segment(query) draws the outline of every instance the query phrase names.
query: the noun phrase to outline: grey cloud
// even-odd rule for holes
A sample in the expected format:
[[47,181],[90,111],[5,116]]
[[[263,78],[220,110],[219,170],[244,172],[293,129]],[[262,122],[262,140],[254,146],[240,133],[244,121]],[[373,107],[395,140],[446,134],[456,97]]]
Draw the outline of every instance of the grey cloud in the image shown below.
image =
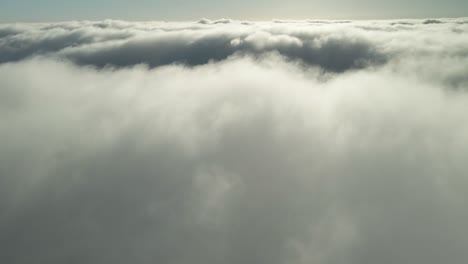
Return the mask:
[[424,20],[423,23],[424,24],[439,24],[444,23],[443,21],[435,19],[426,19],[428,20]]
[[97,45],[93,47],[73,48],[63,51],[63,56],[81,65],[94,65],[101,67],[108,65],[117,66],[129,66],[142,63],[147,64],[152,67],[177,63],[194,66],[205,64],[211,61],[221,61],[235,54],[261,56],[271,52],[276,52],[292,60],[299,60],[309,65],[315,65],[334,72],[341,72],[349,69],[360,68],[370,65],[384,63],[387,57],[363,39],[356,39],[349,40],[344,37],[338,37],[323,38],[312,36],[307,40],[302,40],[297,37],[285,35],[276,35],[266,32],[257,32],[252,34],[243,34],[239,37],[231,34],[211,34],[194,39],[190,36],[182,36],[176,33],[166,36],[133,40],[117,45]]
[[[231,29],[215,31],[208,29],[204,32],[199,29],[173,29],[157,28],[138,34],[118,28],[108,21],[103,28],[102,23],[95,23],[90,26],[77,27],[73,24],[68,30],[61,27],[46,27],[31,34],[25,33],[21,35],[2,38],[0,45],[4,51],[0,58],[1,62],[15,61],[36,55],[55,55],[69,59],[79,64],[87,64],[102,67],[107,65],[118,66],[130,66],[143,63],[153,67],[175,63],[191,65],[198,65],[205,64],[212,60],[217,61],[223,60],[234,54],[243,54],[261,56],[269,52],[278,52],[291,60],[300,60],[309,65],[319,66],[327,70],[339,72],[347,70],[385,62],[385,56],[366,38],[352,39],[340,36],[340,32],[335,36],[330,33],[329,37],[315,33],[300,36],[288,35],[287,31],[282,34],[277,34],[265,31],[263,37],[253,40],[253,36],[258,36],[257,31],[253,29],[253,25],[246,29],[247,24],[236,30]],[[279,42],[275,40],[279,38],[295,38],[302,44]],[[209,22],[214,25],[233,23],[225,19]],[[237,39],[244,40],[241,45],[232,45],[232,41]],[[262,47],[254,41],[270,42]],[[112,31],[105,29],[111,27]],[[99,30],[93,29],[97,26]]]
[[0,38],[4,38],[12,35],[16,35],[19,34],[24,31],[24,28],[13,25],[6,25],[4,26],[0,26]]
[[0,61],[2,62],[17,61],[34,55],[49,54],[53,52],[56,52],[68,47],[78,46],[96,42],[102,42],[112,40],[124,39],[129,37],[131,33],[124,31],[109,31],[105,32],[86,28],[67,29],[62,27],[52,28],[47,27],[42,29],[31,29],[14,35],[10,34],[0,39],[0,48],[2,52],[0,55]]
[[210,24],[213,22],[211,20],[204,18],[200,20],[197,22],[200,24]]
[[233,20],[229,19],[222,18],[222,19],[215,20],[213,21],[209,19],[204,18],[200,20],[196,23],[203,24],[229,24],[234,22]]
[[[316,66],[330,72],[342,72],[347,70],[384,65],[390,59],[397,59],[396,54],[412,55],[406,51],[414,48],[410,43],[403,47],[391,40],[409,30],[414,32],[405,36],[415,42],[421,42],[421,36],[430,36],[430,32],[423,27],[418,27],[407,21],[384,22],[318,21],[309,20],[303,21],[283,21],[247,23],[223,19],[212,21],[205,19],[195,23],[142,22],[132,23],[123,21],[71,22],[48,24],[28,25],[28,29],[13,34],[9,26],[3,26],[4,36],[0,38],[0,47],[2,51],[0,62],[10,62],[36,56],[53,56],[83,65],[126,67],[138,64],[148,64],[151,68],[171,64],[185,64],[191,66],[202,65],[212,61],[222,61],[233,55],[262,56],[271,52],[278,53],[291,60],[295,60],[310,66]],[[438,43],[439,47],[451,51],[451,43]],[[453,33],[464,31],[462,23],[458,28],[454,28]],[[459,20],[447,20],[447,27],[451,26]],[[441,33],[449,35],[445,27],[437,30]],[[392,32],[396,35],[379,34],[378,31]],[[292,42],[277,40],[287,38],[297,40]]]

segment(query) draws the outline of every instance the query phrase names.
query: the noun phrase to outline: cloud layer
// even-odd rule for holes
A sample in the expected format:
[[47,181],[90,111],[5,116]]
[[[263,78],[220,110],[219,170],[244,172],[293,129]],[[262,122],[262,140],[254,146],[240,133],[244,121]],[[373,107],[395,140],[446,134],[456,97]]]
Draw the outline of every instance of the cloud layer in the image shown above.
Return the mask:
[[0,25],[0,263],[135,263],[318,264],[405,263],[420,264],[463,263],[468,259],[468,231],[465,227],[468,217],[468,169],[465,162],[468,152],[468,25],[465,19],[371,21],[289,21],[255,22],[205,19],[198,22],[134,22],[114,21]]
[[[466,52],[463,48],[466,41],[466,28],[464,19],[440,20],[377,21],[371,22],[329,21],[279,21],[258,23],[226,20],[209,21],[205,19],[195,23],[180,23],[158,22],[134,23],[119,21],[85,22],[73,22],[53,24],[27,24],[5,25],[0,28],[0,62],[16,61],[35,56],[55,57],[70,60],[80,65],[94,65],[100,67],[108,65],[122,67],[143,63],[153,67],[176,63],[188,65],[202,65],[212,61],[221,61],[235,55],[261,56],[273,52],[279,53],[289,60],[302,62],[310,66],[318,66],[328,71],[337,72],[380,65],[397,56],[405,56],[416,47],[424,49],[424,41],[435,38],[429,33],[435,31],[441,35],[435,40],[442,41],[447,38],[455,43],[439,43],[441,47],[452,53]],[[393,39],[403,40],[398,42]]]

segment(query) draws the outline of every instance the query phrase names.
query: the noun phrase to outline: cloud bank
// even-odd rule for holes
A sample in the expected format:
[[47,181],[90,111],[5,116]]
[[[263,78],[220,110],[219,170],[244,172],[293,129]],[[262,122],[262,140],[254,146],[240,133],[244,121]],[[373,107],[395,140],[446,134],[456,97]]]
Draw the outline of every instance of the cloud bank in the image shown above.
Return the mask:
[[256,22],[223,20],[173,23],[166,22],[84,21],[53,24],[7,24],[0,27],[0,263],[131,263],[322,264],[405,263],[419,264],[464,263],[468,257],[468,208],[468,169],[465,162],[468,152],[468,24],[462,19],[370,21],[290,21]]
[[[180,23],[158,22],[134,23],[119,21],[85,22],[73,22],[53,24],[29,24],[5,25],[0,28],[0,62],[10,62],[36,56],[54,57],[69,60],[81,65],[93,65],[101,68],[105,66],[127,67],[143,63],[153,67],[168,65],[176,63],[191,66],[207,64],[211,61],[221,61],[236,55],[260,57],[269,53],[279,53],[286,59],[303,63],[309,66],[318,66],[327,71],[338,72],[381,65],[398,56],[406,57],[416,47],[423,48],[424,42],[435,39],[430,33],[434,30],[439,34],[448,36],[438,36],[437,40],[441,41],[447,38],[456,43],[441,43],[440,48],[444,48],[451,52],[465,52],[466,28],[462,23],[467,21],[461,19],[449,20],[445,23],[432,19],[421,21],[381,21],[367,22],[333,21],[280,21],[257,23],[226,20],[209,21],[205,19],[195,23]],[[456,36],[453,31],[464,36]],[[444,30],[439,30],[442,23]],[[394,39],[405,40],[401,42]]]

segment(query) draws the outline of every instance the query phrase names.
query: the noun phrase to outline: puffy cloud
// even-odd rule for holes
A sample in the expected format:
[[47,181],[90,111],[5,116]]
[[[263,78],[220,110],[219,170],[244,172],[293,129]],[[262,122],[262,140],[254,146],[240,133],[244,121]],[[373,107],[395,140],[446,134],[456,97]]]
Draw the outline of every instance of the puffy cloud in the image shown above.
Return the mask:
[[[385,64],[389,58],[395,58],[395,53],[403,53],[406,57],[413,46],[420,47],[426,38],[431,38],[431,32],[437,30],[437,34],[445,34],[448,39],[466,44],[466,35],[457,36],[456,32],[464,32],[467,27],[459,23],[463,19],[447,20],[442,29],[431,21],[440,20],[426,20],[420,25],[411,24],[418,22],[397,21],[352,22],[348,21],[283,21],[247,23],[224,19],[212,21],[204,19],[196,23],[147,22],[135,23],[121,21],[79,22],[70,22],[54,24],[14,25],[5,25],[0,28],[0,62],[17,61],[28,57],[42,55],[48,57],[52,56],[73,61],[81,65],[107,66],[129,66],[144,63],[154,67],[172,64],[202,65],[212,61],[221,61],[237,54],[253,56],[263,56],[267,53],[276,52],[291,60],[297,60],[308,65],[320,67],[327,71],[338,72]],[[456,52],[452,43],[438,43],[439,47],[449,53]],[[22,26],[23,30],[14,30],[13,26]],[[395,39],[404,41],[404,47],[399,44]],[[236,42],[241,45],[231,45]],[[386,34],[375,32],[382,31]]]
[[323,264],[360,263],[411,263],[418,264],[461,263],[468,258],[467,210],[468,94],[466,33],[467,26],[462,19],[445,19],[443,24],[424,24],[422,20],[312,23],[308,21],[254,22],[249,23],[227,20],[186,23],[104,21],[2,26],[0,80],[0,262],[11,263],[313,263]]

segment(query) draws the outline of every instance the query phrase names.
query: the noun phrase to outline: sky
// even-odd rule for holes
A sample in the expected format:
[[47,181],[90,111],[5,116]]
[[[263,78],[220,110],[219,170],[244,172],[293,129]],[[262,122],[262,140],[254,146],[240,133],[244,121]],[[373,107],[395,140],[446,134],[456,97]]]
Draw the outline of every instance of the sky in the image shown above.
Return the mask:
[[445,1],[427,0],[414,0],[410,1],[398,0],[391,1],[383,0],[330,0],[326,1],[308,0],[297,0],[285,1],[275,0],[269,1],[265,0],[253,1],[242,0],[236,1],[221,0],[217,1],[213,0],[190,1],[184,0],[137,0],[133,1],[123,0],[104,0],[100,1],[86,0],[77,1],[73,0],[45,0],[41,1],[31,0],[0,0],[0,22],[42,22],[47,21],[116,19],[133,20],[139,21],[144,20],[197,20],[201,18],[224,18],[259,20],[268,20],[276,18],[291,19],[319,18],[324,19],[366,19],[445,17],[455,17],[466,16],[468,9],[468,1],[462,0],[449,0]]

